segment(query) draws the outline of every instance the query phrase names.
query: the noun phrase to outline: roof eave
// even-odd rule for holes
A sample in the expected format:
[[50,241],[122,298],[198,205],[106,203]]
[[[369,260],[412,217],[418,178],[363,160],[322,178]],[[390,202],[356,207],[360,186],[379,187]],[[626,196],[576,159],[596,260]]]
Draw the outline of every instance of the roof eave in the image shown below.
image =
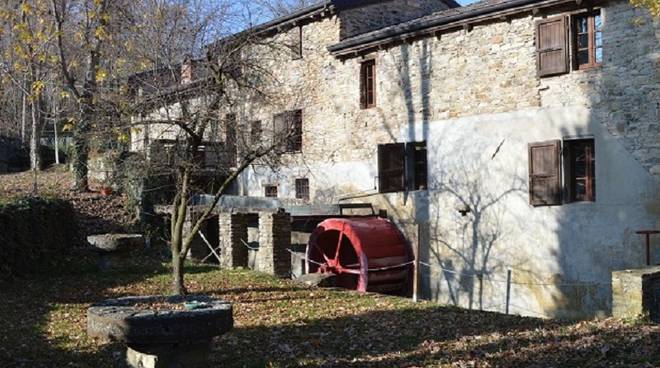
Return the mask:
[[535,10],[568,3],[575,3],[575,0],[547,0],[543,1],[533,0],[517,0],[503,4],[499,4],[470,12],[413,25],[405,29],[388,29],[382,32],[377,32],[364,36],[358,36],[350,40],[329,46],[328,49],[333,56],[347,58],[391,44],[427,36],[444,30],[460,28],[464,26]]

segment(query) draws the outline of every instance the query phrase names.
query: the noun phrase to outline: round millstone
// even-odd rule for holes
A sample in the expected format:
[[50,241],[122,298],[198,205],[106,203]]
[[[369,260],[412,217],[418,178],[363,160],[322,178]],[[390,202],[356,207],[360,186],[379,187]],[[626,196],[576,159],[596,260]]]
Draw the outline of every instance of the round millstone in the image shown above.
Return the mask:
[[87,236],[87,241],[94,247],[100,251],[109,252],[127,252],[140,247],[144,246],[145,242],[143,235],[137,234],[103,234],[99,235]]
[[[168,344],[189,343],[193,341],[207,341],[232,329],[233,325],[232,305],[227,302],[206,296],[189,296],[176,297],[150,296],[138,297],[130,297],[107,300],[94,305],[88,309],[87,318],[87,329],[90,336],[103,338],[135,345],[144,344]],[[161,305],[168,304],[180,306],[187,305],[202,305],[194,309],[174,309],[160,308],[156,310],[141,309],[138,305],[151,304],[155,303]]]

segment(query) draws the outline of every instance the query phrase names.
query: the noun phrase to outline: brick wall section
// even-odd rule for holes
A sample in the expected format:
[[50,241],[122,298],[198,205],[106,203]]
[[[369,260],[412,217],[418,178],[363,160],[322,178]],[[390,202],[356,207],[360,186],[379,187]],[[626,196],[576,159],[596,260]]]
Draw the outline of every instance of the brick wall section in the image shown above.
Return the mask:
[[654,322],[660,322],[660,266],[656,266],[643,269],[616,271],[612,273],[612,297],[613,301],[612,308],[613,316],[618,318],[633,319],[643,316],[649,316]]
[[219,216],[219,236],[221,267],[226,269],[240,267],[248,267],[248,249],[243,242],[248,240],[247,220],[246,215],[235,213],[221,213]]
[[341,27],[341,39],[375,30],[382,28],[386,26],[396,24],[417,18],[449,8],[442,0],[395,0],[393,1],[386,1],[374,4],[341,11],[340,13]]
[[291,246],[291,215],[280,210],[276,213],[260,213],[259,218],[259,250],[256,255],[255,268],[259,271],[283,277],[288,277],[290,273],[291,261],[291,257],[288,250]]

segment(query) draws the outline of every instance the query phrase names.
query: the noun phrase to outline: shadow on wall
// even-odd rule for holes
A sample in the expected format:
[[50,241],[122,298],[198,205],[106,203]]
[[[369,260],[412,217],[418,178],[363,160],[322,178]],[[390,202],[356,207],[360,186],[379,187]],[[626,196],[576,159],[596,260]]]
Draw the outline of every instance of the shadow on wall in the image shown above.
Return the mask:
[[[571,185],[564,174],[564,202],[558,210],[556,235],[560,244],[555,256],[559,266],[559,274],[553,281],[554,286],[551,301],[545,306],[544,314],[568,318],[578,318],[611,315],[612,309],[611,271],[645,266],[642,238],[634,231],[656,228],[660,221],[660,212],[657,207],[660,202],[660,181],[651,172],[657,157],[653,157],[657,141],[658,117],[657,100],[660,96],[660,86],[650,81],[659,81],[660,73],[652,50],[660,50],[657,37],[658,21],[651,20],[646,11],[632,10],[625,2],[606,7],[601,13],[603,17],[603,64],[597,69],[580,72],[573,70],[562,78],[580,81],[582,98],[590,113],[583,127],[561,127],[562,137],[548,137],[554,139],[570,137],[594,137],[595,161],[595,202],[571,203],[567,188]],[[567,173],[566,139],[564,140],[564,168]],[[630,43],[631,33],[637,40]]]
[[[429,220],[427,246],[423,247],[428,252],[422,255],[422,259],[430,261],[431,265],[439,265],[438,269],[425,270],[426,282],[431,285],[429,277],[434,274],[444,280],[452,304],[473,308],[502,310],[501,305],[495,305],[484,299],[485,289],[505,288],[498,284],[501,280],[501,275],[506,273],[505,267],[512,266],[511,262],[514,258],[518,263],[526,263],[520,256],[512,258],[507,246],[507,227],[504,223],[507,208],[504,202],[512,195],[522,195],[526,192],[524,179],[514,174],[510,175],[510,182],[506,185],[501,185],[498,193],[490,184],[495,171],[503,169],[487,160],[478,161],[461,158],[456,161],[435,163],[434,168],[441,170],[429,184],[433,192],[431,201],[439,204]],[[437,298],[440,291],[440,279],[435,290],[429,290],[431,296]],[[465,157],[475,157],[466,153]],[[461,299],[467,297],[467,302]],[[494,282],[493,278],[500,278]],[[486,299],[493,299],[491,295]]]

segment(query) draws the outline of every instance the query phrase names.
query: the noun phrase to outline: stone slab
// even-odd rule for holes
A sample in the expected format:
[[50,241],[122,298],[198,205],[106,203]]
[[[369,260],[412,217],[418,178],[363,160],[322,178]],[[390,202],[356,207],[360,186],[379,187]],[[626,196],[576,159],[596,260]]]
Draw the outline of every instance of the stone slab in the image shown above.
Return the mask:
[[612,274],[612,308],[613,316],[617,318],[628,319],[634,319],[642,317],[648,317],[651,321],[660,322],[660,266],[654,266],[638,269],[615,271]]

